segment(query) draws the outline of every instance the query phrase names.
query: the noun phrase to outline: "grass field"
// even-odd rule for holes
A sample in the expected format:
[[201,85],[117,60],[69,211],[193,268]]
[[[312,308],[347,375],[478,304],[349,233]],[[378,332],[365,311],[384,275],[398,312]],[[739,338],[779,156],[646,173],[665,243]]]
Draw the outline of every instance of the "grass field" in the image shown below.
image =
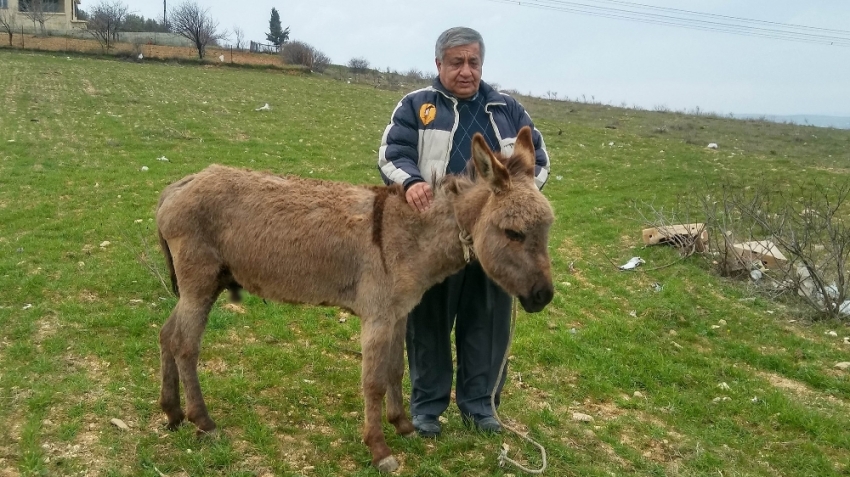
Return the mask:
[[[400,94],[323,78],[247,69],[128,62],[0,50],[0,362],[0,475],[185,476],[378,475],[360,438],[363,405],[359,393],[359,322],[336,309],[272,304],[250,296],[238,307],[221,300],[212,312],[202,351],[200,373],[210,411],[222,431],[214,438],[197,439],[190,425],[170,434],[156,403],[159,388],[158,331],[176,301],[143,262],[164,268],[152,223],[158,194],[166,184],[214,163],[377,185],[376,154],[381,134]],[[501,414],[547,447],[550,476],[664,475],[677,476],[825,476],[850,475],[850,379],[834,364],[848,360],[850,330],[841,322],[813,321],[789,304],[765,300],[742,281],[718,278],[701,256],[681,261],[670,247],[642,248],[636,202],[670,207],[713,184],[765,182],[782,191],[813,182],[847,181],[850,170],[850,132],[585,104],[523,99],[545,137],[552,157],[552,177],[544,191],[558,215],[550,243],[557,296],[542,314],[520,314]],[[536,467],[540,456],[513,436],[483,436],[464,428],[456,408],[450,408],[440,440],[406,439],[387,433],[406,476],[521,475],[517,470],[498,467],[496,456],[504,440],[515,457]],[[615,267],[638,254],[648,262],[641,271],[623,274]],[[592,416],[591,423],[572,419],[575,411]],[[113,417],[125,421],[128,431],[110,424]],[[271,112],[253,111],[268,101]]]

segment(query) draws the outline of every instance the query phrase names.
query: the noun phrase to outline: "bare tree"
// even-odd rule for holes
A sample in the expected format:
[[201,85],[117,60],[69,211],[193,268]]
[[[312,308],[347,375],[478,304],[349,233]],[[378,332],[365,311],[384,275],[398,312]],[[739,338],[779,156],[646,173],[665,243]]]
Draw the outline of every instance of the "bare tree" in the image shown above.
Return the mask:
[[117,33],[127,18],[129,11],[129,7],[120,0],[101,0],[90,12],[87,26],[87,30],[101,45],[104,51],[108,52],[111,47],[111,42],[117,38]]
[[16,18],[9,9],[2,9],[0,12],[0,30],[4,31],[7,33],[9,40],[9,45],[12,46],[14,32],[17,26],[16,23]]
[[235,45],[236,50],[242,50],[245,45],[245,34],[243,30],[238,26],[233,26],[233,30]]
[[172,31],[186,38],[194,44],[198,52],[200,60],[204,58],[207,45],[214,44],[218,41],[226,37],[226,32],[219,30],[218,22],[209,16],[209,9],[203,9],[194,1],[186,0],[175,8],[171,13],[171,25]]
[[45,24],[46,18],[45,5],[43,0],[21,0],[19,4],[19,8],[22,15],[33,22],[33,30],[37,22],[40,26],[41,35],[45,33]]
[[368,72],[370,65],[368,60],[359,56],[358,58],[352,58],[348,63],[348,67],[351,73],[356,76]]

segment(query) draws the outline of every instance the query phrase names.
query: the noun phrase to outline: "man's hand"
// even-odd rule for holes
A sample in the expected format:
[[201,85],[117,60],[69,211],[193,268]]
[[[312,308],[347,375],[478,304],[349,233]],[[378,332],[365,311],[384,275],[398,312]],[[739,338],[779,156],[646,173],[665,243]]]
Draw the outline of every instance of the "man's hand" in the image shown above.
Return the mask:
[[430,206],[433,199],[433,195],[431,187],[427,182],[419,182],[409,187],[406,193],[406,201],[411,207],[420,212],[426,211]]

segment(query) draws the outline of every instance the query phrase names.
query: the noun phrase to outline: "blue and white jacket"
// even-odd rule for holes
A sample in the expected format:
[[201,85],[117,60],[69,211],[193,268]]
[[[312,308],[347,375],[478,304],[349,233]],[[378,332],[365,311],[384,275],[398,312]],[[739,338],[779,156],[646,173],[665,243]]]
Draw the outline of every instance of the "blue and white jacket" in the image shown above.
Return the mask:
[[[433,186],[432,180],[438,180],[446,174],[455,132],[458,126],[457,100],[444,87],[437,78],[432,86],[409,93],[400,101],[393,112],[390,124],[385,128],[378,156],[378,167],[386,184],[399,183],[406,187],[417,182],[425,181]],[[479,86],[479,94],[485,94],[486,109],[489,116],[503,155],[511,156],[518,131],[526,125],[531,126],[536,159],[535,182],[538,188],[542,188],[548,178],[550,167],[549,157],[542,136],[523,107],[513,98],[497,91],[482,81]]]

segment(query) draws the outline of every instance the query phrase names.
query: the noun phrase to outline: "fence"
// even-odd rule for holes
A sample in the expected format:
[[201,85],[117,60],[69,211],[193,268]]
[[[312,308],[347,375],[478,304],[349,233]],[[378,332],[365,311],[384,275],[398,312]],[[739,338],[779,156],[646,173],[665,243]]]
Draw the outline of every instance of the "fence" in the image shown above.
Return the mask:
[[[165,46],[194,47],[193,43],[184,37],[174,33],[152,32],[128,32],[118,31],[116,41],[134,44],[161,45]],[[92,34],[86,30],[72,30],[64,33],[65,34],[76,38],[87,39],[93,38]]]
[[256,53],[267,53],[274,54],[279,53],[280,49],[278,45],[271,44],[267,44],[250,41],[250,51]]

